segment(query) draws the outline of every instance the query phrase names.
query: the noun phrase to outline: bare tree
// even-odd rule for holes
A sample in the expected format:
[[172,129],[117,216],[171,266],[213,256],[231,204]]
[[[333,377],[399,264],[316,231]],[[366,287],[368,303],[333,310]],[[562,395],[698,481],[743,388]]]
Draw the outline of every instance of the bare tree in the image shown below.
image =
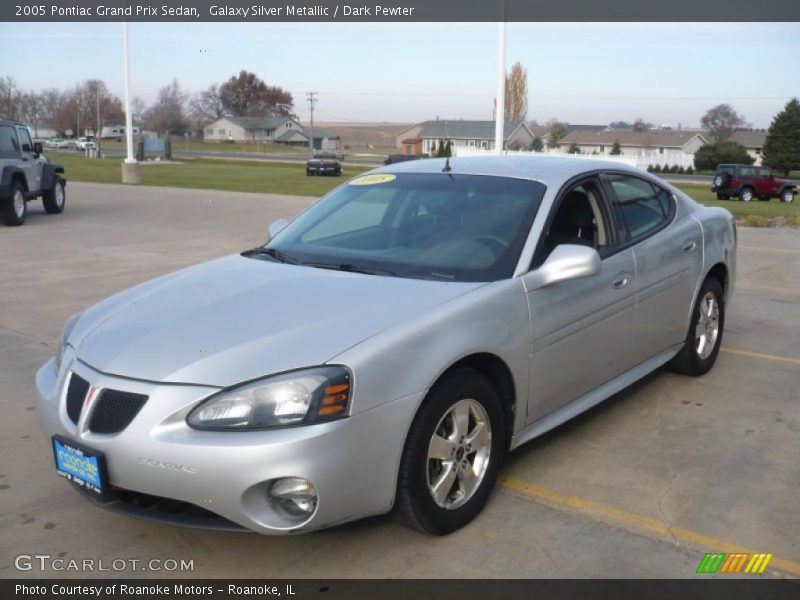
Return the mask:
[[277,86],[269,86],[254,73],[243,70],[237,75],[232,77],[218,88],[222,105],[227,113],[237,116],[263,117],[272,116],[291,116],[293,108],[293,98],[291,93]]
[[186,96],[178,82],[175,78],[170,84],[160,89],[157,100],[144,114],[143,123],[146,128],[165,135],[174,134],[183,134],[189,128],[185,112]]
[[42,106],[43,120],[54,127],[57,115],[62,108],[66,101],[65,94],[56,88],[49,88],[44,90],[40,93],[40,97]]
[[15,80],[9,76],[0,78],[0,118],[4,118],[12,120],[16,120],[19,115],[19,107],[20,91],[17,86]]
[[214,121],[219,119],[227,115],[222,99],[219,86],[216,84],[211,84],[206,90],[195,95],[190,102],[190,106],[192,117],[197,121],[203,123]]
[[510,72],[506,75],[505,90],[505,121],[523,121],[527,118],[528,102],[527,70],[520,62],[516,62],[512,67]]
[[145,112],[147,108],[145,101],[141,97],[135,96],[131,101],[131,105],[132,119],[137,123],[141,121],[142,116]]
[[634,122],[632,126],[633,130],[637,132],[642,132],[647,130],[648,126],[646,122],[641,118],[637,118]]
[[723,103],[709,109],[701,119],[701,124],[704,128],[708,129],[714,141],[727,141],[737,129],[747,126],[747,123],[743,116],[736,112],[731,105]]
[[31,91],[20,94],[20,108],[19,112],[22,119],[33,131],[34,138],[38,138],[38,130],[42,121],[43,113],[43,105],[40,95],[36,92]]

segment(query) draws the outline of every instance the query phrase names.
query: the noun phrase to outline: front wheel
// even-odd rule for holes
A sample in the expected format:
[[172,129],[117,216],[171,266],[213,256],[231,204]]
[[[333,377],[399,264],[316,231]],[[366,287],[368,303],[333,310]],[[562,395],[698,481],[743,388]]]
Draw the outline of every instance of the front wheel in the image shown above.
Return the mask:
[[487,379],[473,369],[459,369],[444,376],[432,389],[416,415],[407,438],[399,474],[396,510],[404,524],[418,530],[438,535],[450,533],[466,525],[479,514],[492,492],[505,449],[505,441],[503,409],[498,393]]
[[709,277],[704,283],[698,295],[683,349],[672,360],[668,365],[671,370],[679,373],[696,376],[705,374],[713,367],[720,348],[724,325],[725,311],[722,288],[717,278]]
[[63,179],[56,177],[53,187],[43,194],[43,202],[46,212],[50,214],[58,214],[64,211],[66,198],[65,195],[65,185]]
[[0,200],[0,209],[5,225],[10,226],[15,226],[22,225],[25,220],[27,212],[27,208],[24,189],[19,182],[14,182],[11,187],[11,193],[9,197],[4,200]]
[[781,201],[785,203],[791,203],[794,199],[794,192],[790,190],[787,190],[782,193],[781,197]]

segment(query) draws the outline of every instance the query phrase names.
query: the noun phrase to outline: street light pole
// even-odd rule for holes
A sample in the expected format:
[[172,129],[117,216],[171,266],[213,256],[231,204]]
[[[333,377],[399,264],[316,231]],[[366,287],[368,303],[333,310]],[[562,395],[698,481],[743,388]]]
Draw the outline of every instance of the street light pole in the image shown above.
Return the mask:
[[310,122],[309,133],[310,141],[309,143],[310,155],[313,159],[314,151],[314,141],[313,132],[314,120],[313,122],[314,105],[316,101],[315,97],[319,92],[307,92],[307,98],[309,103],[310,111]]
[[506,38],[505,6],[503,6],[503,13],[501,16],[502,21],[499,23],[497,61],[497,74],[495,128],[495,153],[502,154],[503,150],[504,132],[505,98],[505,92],[506,74],[505,70],[506,56]]
[[127,150],[126,157],[122,165],[122,183],[135,184],[140,183],[140,177],[137,163],[134,157],[133,148],[133,129],[130,96],[130,70],[129,49],[128,26],[128,22],[123,22],[123,44],[124,66],[124,92],[125,114],[125,123],[126,145]]

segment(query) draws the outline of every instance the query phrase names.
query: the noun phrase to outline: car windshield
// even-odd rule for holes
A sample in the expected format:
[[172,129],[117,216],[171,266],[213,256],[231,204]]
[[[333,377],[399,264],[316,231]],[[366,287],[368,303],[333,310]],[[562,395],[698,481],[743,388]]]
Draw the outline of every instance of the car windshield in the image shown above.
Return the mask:
[[321,267],[413,278],[439,279],[445,281],[493,281],[511,277],[545,190],[541,183],[513,178],[442,173],[414,174],[376,174],[359,177],[336,189],[305,212],[276,236],[266,247],[270,251],[267,256],[279,256],[285,261]]
[[333,159],[334,159],[338,156],[336,154],[328,152],[315,152],[314,154],[314,158]]

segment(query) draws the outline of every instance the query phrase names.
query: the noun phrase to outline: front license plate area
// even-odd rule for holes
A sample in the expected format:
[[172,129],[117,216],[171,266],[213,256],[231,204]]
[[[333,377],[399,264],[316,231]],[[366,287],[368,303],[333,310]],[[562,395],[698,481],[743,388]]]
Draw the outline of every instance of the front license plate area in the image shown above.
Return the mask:
[[100,496],[104,495],[107,481],[105,457],[102,452],[89,449],[57,436],[53,436],[52,440],[56,470],[57,474],[77,485]]

